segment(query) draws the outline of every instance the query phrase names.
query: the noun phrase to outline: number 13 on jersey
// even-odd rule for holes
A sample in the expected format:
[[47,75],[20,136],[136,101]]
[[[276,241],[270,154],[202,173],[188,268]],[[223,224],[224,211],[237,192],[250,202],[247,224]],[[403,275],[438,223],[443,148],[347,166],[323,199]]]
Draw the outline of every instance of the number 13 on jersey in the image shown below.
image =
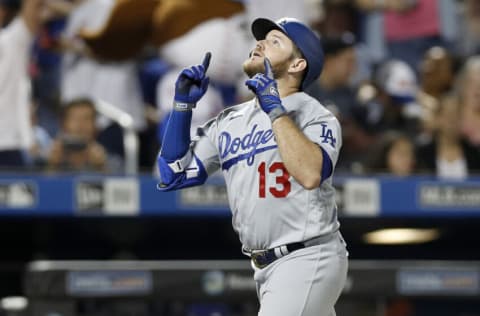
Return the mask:
[[277,198],[281,198],[285,197],[290,193],[291,189],[291,184],[289,180],[290,176],[286,168],[283,163],[279,162],[275,162],[271,164],[267,169],[266,162],[261,162],[257,170],[259,174],[259,198],[265,198],[267,193],[266,183],[267,177],[275,177],[276,181],[275,180],[276,185],[268,187],[268,190],[270,194]]

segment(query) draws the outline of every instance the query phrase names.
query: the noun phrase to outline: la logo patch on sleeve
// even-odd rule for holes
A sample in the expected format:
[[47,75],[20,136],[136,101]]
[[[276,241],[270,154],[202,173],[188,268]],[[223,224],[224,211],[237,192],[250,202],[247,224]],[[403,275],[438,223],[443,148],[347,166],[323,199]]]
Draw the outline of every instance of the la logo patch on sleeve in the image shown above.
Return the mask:
[[326,143],[330,144],[334,149],[336,145],[336,139],[333,135],[333,133],[331,129],[329,128],[328,127],[326,123],[321,123],[322,128],[322,132],[321,136],[322,140],[322,143]]

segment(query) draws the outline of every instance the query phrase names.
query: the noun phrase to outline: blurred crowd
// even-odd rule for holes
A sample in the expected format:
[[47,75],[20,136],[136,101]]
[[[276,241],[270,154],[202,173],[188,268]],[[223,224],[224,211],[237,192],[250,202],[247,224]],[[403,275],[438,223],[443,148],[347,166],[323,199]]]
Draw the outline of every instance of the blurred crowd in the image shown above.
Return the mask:
[[[127,130],[137,135],[139,142],[136,162],[139,172],[152,172],[172,103],[175,79],[181,68],[200,62],[206,50],[213,54],[210,70],[211,86],[194,111],[192,130],[223,109],[252,97],[245,87],[241,64],[255,44],[248,27],[256,16],[277,19],[284,16],[295,17],[309,24],[320,34],[325,55],[322,76],[305,91],[316,98],[337,116],[343,127],[343,147],[336,173],[357,174],[381,173],[399,176],[427,174],[449,179],[463,179],[480,171],[480,0],[468,0],[215,0],[0,0],[0,160],[2,170],[123,173],[129,144],[124,137]],[[107,104],[120,112],[101,110],[100,103]],[[127,114],[129,120],[122,119],[118,113]]]

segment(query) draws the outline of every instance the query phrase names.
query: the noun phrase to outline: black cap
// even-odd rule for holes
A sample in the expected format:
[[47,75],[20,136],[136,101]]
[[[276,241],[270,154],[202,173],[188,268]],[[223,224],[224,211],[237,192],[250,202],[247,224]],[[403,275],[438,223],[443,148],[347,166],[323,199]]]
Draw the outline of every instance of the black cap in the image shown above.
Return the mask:
[[322,37],[322,41],[323,49],[325,55],[334,55],[340,52],[345,49],[350,48],[355,46],[356,40],[353,34],[349,32],[345,32],[337,36],[326,36]]

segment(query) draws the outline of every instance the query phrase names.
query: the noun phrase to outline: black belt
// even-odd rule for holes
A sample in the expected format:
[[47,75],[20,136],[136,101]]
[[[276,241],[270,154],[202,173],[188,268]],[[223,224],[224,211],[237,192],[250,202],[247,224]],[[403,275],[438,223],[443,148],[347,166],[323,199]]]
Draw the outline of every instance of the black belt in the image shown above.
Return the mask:
[[333,239],[333,237],[337,235],[337,232],[328,234],[316,237],[303,242],[296,242],[283,245],[272,248],[265,250],[250,250],[243,248],[244,253],[245,253],[251,257],[252,261],[257,268],[262,269],[272,263],[276,260],[284,256],[297,250],[312,246],[321,244],[329,241]]

